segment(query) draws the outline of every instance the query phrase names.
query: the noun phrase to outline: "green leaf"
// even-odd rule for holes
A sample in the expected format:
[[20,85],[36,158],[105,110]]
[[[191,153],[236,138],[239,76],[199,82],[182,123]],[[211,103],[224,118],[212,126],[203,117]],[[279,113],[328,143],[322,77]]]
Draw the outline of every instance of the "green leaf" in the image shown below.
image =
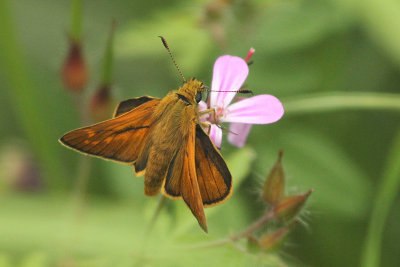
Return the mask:
[[19,122],[39,159],[42,167],[45,173],[46,185],[51,188],[60,190],[64,186],[68,176],[68,172],[62,162],[57,144],[57,135],[52,127],[48,127],[54,122],[54,118],[47,112],[43,108],[43,100],[38,93],[39,87],[35,85],[26,59],[17,38],[16,29],[9,6],[8,1],[0,1],[0,40],[0,65],[6,72],[10,95],[10,101],[12,101],[14,110],[18,116]]
[[254,149],[250,147],[244,147],[242,148],[236,149],[233,153],[229,154],[225,159],[225,160],[232,175],[233,181],[233,186],[237,189],[250,172],[252,167],[252,163],[255,161],[256,155]]
[[8,255],[4,253],[0,253],[0,266],[6,267],[10,267],[14,265],[11,264],[10,257]]
[[399,64],[400,64],[400,35],[397,33],[400,32],[400,2],[396,0],[374,1],[376,0],[335,0],[334,2],[339,6],[348,9],[348,14],[352,13],[352,16],[358,18],[366,32],[373,38],[375,43],[379,44],[387,54]]
[[[61,196],[52,197],[44,196],[3,195],[2,201],[6,201],[8,205],[1,207],[2,220],[0,220],[0,247],[7,250],[16,249],[24,256],[24,266],[35,266],[49,262],[58,262],[62,260],[56,255],[68,255],[68,260],[86,266],[109,265],[110,262],[127,266],[149,264],[153,266],[194,266],[200,262],[204,265],[227,264],[231,266],[241,266],[245,263],[270,263],[279,261],[275,255],[256,256],[241,252],[229,245],[211,249],[191,250],[187,246],[210,240],[210,235],[204,234],[186,206],[180,201],[181,207],[186,209],[186,216],[191,217],[193,230],[178,236],[173,235],[173,226],[168,212],[164,212],[151,235],[145,232],[147,220],[143,215],[143,211],[148,208],[142,205],[108,202],[101,199],[94,199],[89,202],[82,215],[74,218],[68,198]],[[226,225],[229,217],[221,217],[217,220]],[[8,262],[9,257],[1,256],[0,261]],[[231,228],[229,224],[225,229],[227,233]],[[235,215],[240,217],[240,212]],[[234,222],[241,218],[235,218]]]

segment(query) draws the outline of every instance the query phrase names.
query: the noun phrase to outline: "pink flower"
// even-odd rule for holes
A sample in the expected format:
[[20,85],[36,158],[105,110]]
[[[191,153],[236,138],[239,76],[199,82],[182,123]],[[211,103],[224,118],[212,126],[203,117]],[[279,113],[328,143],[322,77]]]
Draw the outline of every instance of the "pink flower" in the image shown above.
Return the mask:
[[[212,84],[208,108],[213,108],[215,111],[215,116],[211,113],[201,117],[201,121],[207,121],[210,125],[209,136],[217,147],[221,147],[222,136],[222,132],[221,128],[217,126],[224,122],[230,122],[230,131],[228,135],[228,141],[238,147],[242,147],[245,143],[252,124],[269,124],[277,121],[284,115],[284,110],[281,102],[275,97],[271,95],[259,95],[242,99],[231,104],[236,94],[236,91],[240,89],[248,75],[249,70],[246,61],[239,57],[227,55],[218,58],[214,64]],[[199,111],[207,109],[207,104],[202,101],[199,104]],[[255,53],[254,50],[250,50],[249,54]]]

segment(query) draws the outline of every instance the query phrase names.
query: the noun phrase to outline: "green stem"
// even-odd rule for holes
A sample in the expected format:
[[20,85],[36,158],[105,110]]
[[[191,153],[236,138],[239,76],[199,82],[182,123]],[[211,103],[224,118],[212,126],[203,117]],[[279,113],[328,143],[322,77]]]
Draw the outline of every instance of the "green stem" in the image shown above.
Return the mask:
[[163,195],[162,194],[159,200],[158,204],[154,213],[150,221],[150,223],[147,228],[146,233],[147,235],[150,234],[156,222],[161,211],[165,205],[166,202],[168,198]]
[[82,1],[80,0],[71,0],[72,7],[71,8],[71,22],[70,37],[75,41],[80,41],[81,37],[82,25]]
[[371,218],[365,242],[361,260],[364,267],[371,267],[380,266],[380,256],[383,230],[389,211],[392,206],[396,196],[399,191],[400,183],[400,131],[399,131],[393,143],[392,148],[387,161],[387,165],[382,176],[382,180],[375,199],[372,211]]
[[30,74],[29,68],[15,33],[15,28],[12,17],[12,13],[7,0],[1,0],[0,5],[0,64],[9,87],[7,90],[15,113],[33,150],[40,160],[41,167],[44,172],[47,186],[53,189],[60,189],[65,188],[65,183],[69,176],[67,171],[62,163],[57,150],[59,147],[57,143],[58,134],[56,134],[51,126],[55,122],[49,116],[49,112],[43,109],[42,105],[43,99],[39,89],[34,83]]
[[349,110],[387,110],[400,111],[400,94],[363,92],[333,92],[335,93],[311,94],[307,96],[293,97],[283,100],[286,115],[295,115],[312,113],[316,113]]
[[86,189],[89,181],[91,168],[91,158],[82,155],[79,164],[77,172],[76,182],[73,195],[73,199],[75,208],[76,209],[75,214],[78,219],[83,213],[84,208],[85,204],[85,199]]
[[103,60],[102,79],[102,84],[105,85],[109,86],[111,83],[112,76],[113,58],[113,45],[114,37],[115,21],[112,22],[112,23],[110,32],[108,40],[105,51]]
[[[74,186],[74,190],[72,194],[71,204],[72,206],[71,217],[72,221],[71,221],[69,238],[67,241],[67,246],[64,252],[66,258],[70,256],[72,251],[75,244],[79,242],[83,224],[86,206],[86,200],[85,198],[86,194],[87,186],[89,182],[92,163],[92,159],[89,157],[80,154],[76,175],[76,181]],[[83,126],[89,124],[86,107],[84,95],[80,94],[75,94],[75,104],[79,114],[80,120],[80,124]]]

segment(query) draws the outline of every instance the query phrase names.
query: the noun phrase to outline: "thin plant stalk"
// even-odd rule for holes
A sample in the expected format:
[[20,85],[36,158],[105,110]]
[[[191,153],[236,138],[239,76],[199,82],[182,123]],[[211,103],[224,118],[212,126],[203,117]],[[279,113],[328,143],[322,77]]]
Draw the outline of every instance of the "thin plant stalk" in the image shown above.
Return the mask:
[[381,179],[382,181],[378,189],[372,210],[372,212],[361,260],[361,266],[368,267],[373,267],[380,266],[381,262],[381,250],[384,228],[390,209],[391,208],[399,191],[400,183],[400,130],[394,139],[392,147],[388,157],[387,164],[385,168]]
[[114,34],[116,22],[112,21],[110,32],[107,43],[103,59],[102,70],[102,84],[108,86],[110,86],[112,82],[113,59],[114,55],[113,44],[114,46]]
[[185,248],[189,249],[210,248],[218,246],[221,246],[229,243],[233,243],[240,239],[245,238],[249,236],[254,232],[261,228],[262,227],[268,222],[274,219],[274,215],[273,208],[269,208],[265,214],[260,218],[254,222],[249,226],[240,232],[232,236],[224,238],[214,241],[195,245],[187,247]]
[[53,190],[61,190],[66,187],[66,182],[70,176],[69,172],[65,167],[59,154],[57,145],[58,134],[52,126],[54,119],[49,111],[43,105],[43,94],[41,90],[33,81],[30,67],[24,55],[24,53],[18,38],[12,15],[13,13],[7,0],[1,0],[0,5],[0,66],[4,73],[8,87],[9,101],[17,118],[26,137],[39,160],[41,169],[43,170],[46,187]]
[[75,41],[79,41],[81,40],[82,26],[82,1],[80,0],[71,0],[71,6],[72,4],[71,11],[71,22],[70,37]]
[[360,92],[335,92],[331,93],[319,93],[287,98],[282,100],[285,110],[285,116],[308,114],[315,114],[328,112],[343,111],[372,110],[391,111],[400,112],[400,94],[384,93]]
[[163,195],[161,195],[159,201],[155,210],[150,221],[150,223],[147,228],[146,233],[146,235],[149,235],[153,229],[156,222],[158,218],[160,213],[164,207],[167,201],[167,197],[166,197]]

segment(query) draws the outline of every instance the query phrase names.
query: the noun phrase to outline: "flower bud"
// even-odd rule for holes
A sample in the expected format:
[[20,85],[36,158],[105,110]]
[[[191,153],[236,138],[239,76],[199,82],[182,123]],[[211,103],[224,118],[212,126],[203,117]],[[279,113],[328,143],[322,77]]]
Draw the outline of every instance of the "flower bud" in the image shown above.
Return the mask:
[[70,40],[70,45],[68,54],[66,59],[62,68],[62,78],[64,85],[67,89],[78,93],[82,91],[86,87],[88,78],[88,73],[86,66],[85,61],[83,57],[82,50],[80,42],[74,40]]
[[112,101],[110,91],[110,86],[105,85],[101,85],[92,96],[90,99],[89,108],[89,113],[92,120],[96,122],[108,119],[111,117],[111,109]]
[[309,190],[306,194],[290,196],[283,199],[275,206],[274,211],[275,216],[279,219],[284,220],[282,221],[287,221],[291,219],[298,214],[307,199],[312,192],[312,190]]
[[283,168],[281,162],[283,154],[282,150],[279,154],[279,157],[277,161],[270,172],[267,178],[264,186],[263,199],[268,203],[273,205],[275,204],[280,200],[281,200],[284,194],[285,182]]
[[232,0],[220,0],[216,1],[213,1],[208,4],[205,8],[205,12],[207,20],[215,21],[221,19],[222,16],[224,12],[225,12],[228,5],[231,4]]
[[245,59],[246,63],[251,63],[249,62],[252,56],[255,52],[255,50],[252,46],[249,50],[249,51]]
[[292,223],[274,231],[266,234],[261,237],[259,241],[259,245],[261,246],[263,250],[268,251],[272,251],[278,249],[283,243],[287,236],[290,232],[298,223],[298,221],[297,220]]

